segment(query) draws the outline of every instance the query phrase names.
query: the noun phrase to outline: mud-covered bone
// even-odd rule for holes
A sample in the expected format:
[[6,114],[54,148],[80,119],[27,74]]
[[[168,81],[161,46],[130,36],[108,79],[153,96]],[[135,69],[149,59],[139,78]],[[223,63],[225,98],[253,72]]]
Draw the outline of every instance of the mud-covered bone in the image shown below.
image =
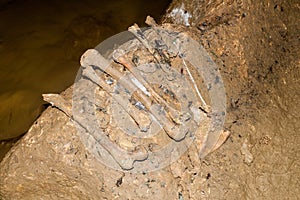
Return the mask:
[[81,59],[81,66],[85,68],[88,66],[92,66],[99,69],[100,70],[104,71],[126,88],[129,92],[131,92],[135,91],[137,94],[142,100],[144,104],[150,106],[151,102],[149,98],[145,95],[143,91],[139,88],[126,76],[125,76],[120,72],[116,69],[112,67],[113,63],[109,63],[109,61],[104,58],[97,50],[93,49],[88,49],[83,55]]
[[[175,117],[171,120],[168,116],[171,114],[164,112],[164,105],[167,106],[167,103],[162,103],[162,100],[157,93],[155,97],[161,99],[157,102],[162,106],[153,106],[153,102],[156,100],[151,96],[155,93],[150,86],[147,89],[151,90],[151,94],[152,95],[148,96],[139,88],[133,83],[131,79],[126,79],[126,77],[122,77],[119,71],[110,66],[108,61],[97,51],[92,49],[85,52],[81,60],[81,64],[84,68],[88,68],[88,66],[93,66],[100,69],[104,71],[110,75],[115,79],[122,85],[131,92],[134,91],[136,92],[136,95],[143,104],[156,120],[162,127],[165,131],[169,137],[176,141],[180,141],[184,139],[187,133],[189,128],[182,129],[178,128],[174,122],[175,121]],[[178,118],[181,116],[178,114]]]
[[157,101],[157,103],[168,109],[168,112],[171,118],[173,119],[170,119],[178,124],[180,124],[179,118],[180,112],[173,108],[158,94],[156,92],[150,85],[139,73],[136,69],[133,63],[128,59],[126,55],[123,55],[118,52],[118,50],[115,50],[114,53],[114,60],[119,63],[121,64],[129,70],[134,76],[150,94],[149,93],[149,98],[153,101]]
[[154,54],[155,50],[148,42],[145,36],[142,31],[137,24],[133,24],[135,25],[129,27],[128,30],[135,35],[138,40],[144,45],[151,54]]
[[[148,130],[151,124],[151,120],[147,114],[145,112],[141,111],[133,105],[127,100],[124,100],[121,96],[117,95],[113,95],[113,88],[108,85],[101,77],[97,75],[93,68],[89,65],[88,65],[83,69],[83,73],[82,75],[86,77],[98,86],[105,90],[111,97],[115,99],[118,103],[130,116],[136,123],[139,126],[140,130],[144,131]],[[139,112],[139,115],[135,114]]]
[[61,95],[57,94],[43,94],[43,99],[48,102],[52,104],[51,105],[56,107],[60,110],[64,112],[68,117],[72,119],[82,128],[86,130],[86,134],[90,134],[93,138],[93,139],[97,141],[99,145],[105,149],[114,159],[119,165],[122,169],[127,170],[133,169],[134,165],[133,167],[134,162],[138,161],[142,161],[148,158],[148,153],[146,149],[140,146],[135,149],[135,151],[130,152],[123,149],[119,146],[111,141],[110,140],[107,136],[101,133],[96,134],[92,133],[95,131],[91,130],[89,126],[85,126],[85,122],[83,121],[79,121],[74,119],[72,112],[72,105],[65,100]]
[[150,26],[155,27],[159,26],[158,25],[153,17],[149,16],[147,16],[146,19],[145,23]]

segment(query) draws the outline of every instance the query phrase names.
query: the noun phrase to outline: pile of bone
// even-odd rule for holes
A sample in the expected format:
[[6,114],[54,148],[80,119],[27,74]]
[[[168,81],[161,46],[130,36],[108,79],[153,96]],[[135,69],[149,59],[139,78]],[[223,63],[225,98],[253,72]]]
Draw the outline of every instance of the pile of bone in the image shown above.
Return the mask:
[[203,77],[199,68],[189,61],[188,52],[194,50],[186,44],[190,39],[183,33],[164,27],[159,26],[149,16],[146,21],[152,28],[141,29],[136,25],[129,28],[129,32],[122,33],[113,38],[108,39],[108,43],[113,46],[107,49],[107,42],[85,52],[81,59],[81,69],[74,85],[72,102],[65,102],[59,95],[51,94],[44,94],[44,99],[61,110],[75,122],[79,135],[87,149],[102,163],[114,169],[139,172],[152,171],[164,167],[177,160],[188,148],[194,141],[197,146],[202,157],[214,150],[224,142],[224,138],[220,132],[219,137],[209,138],[212,121],[210,106],[205,102],[209,101],[209,89],[214,86],[205,87]]

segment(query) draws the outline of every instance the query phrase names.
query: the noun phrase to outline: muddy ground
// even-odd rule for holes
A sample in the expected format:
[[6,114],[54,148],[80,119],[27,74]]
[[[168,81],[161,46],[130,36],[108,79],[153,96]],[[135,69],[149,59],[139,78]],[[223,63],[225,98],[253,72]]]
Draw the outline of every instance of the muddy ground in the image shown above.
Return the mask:
[[[218,4],[218,3],[207,6],[206,14],[193,22],[202,32],[200,39],[207,50],[211,52],[219,66],[222,73],[226,88],[228,104],[227,121],[225,127],[231,131],[231,135],[227,142],[216,152],[206,158],[206,164],[202,164],[201,172],[208,180],[206,185],[210,190],[206,197],[212,199],[299,199],[299,187],[300,176],[299,164],[300,152],[299,146],[300,138],[300,102],[299,98],[300,93],[299,26],[299,2],[295,1],[284,2],[280,1],[248,2],[242,1],[238,3]],[[248,156],[244,147],[246,146],[252,155]]]
[[[300,93],[299,28],[299,3],[295,1],[284,2],[274,1],[258,2],[254,1],[242,2],[210,5],[207,10],[207,15],[195,23],[202,32],[203,45],[215,56],[221,70],[226,87],[228,105],[227,122],[225,126],[232,133],[228,141],[217,152],[206,158],[207,164],[203,164],[201,172],[207,175],[208,182],[206,186],[211,187],[210,194],[206,196],[212,199],[298,199],[300,175],[299,166],[300,151],[299,147],[300,135],[300,102],[299,97]],[[243,146],[247,146],[252,156],[247,156]]]
[[[36,123],[28,134],[9,153],[1,164],[0,194],[6,199],[14,199],[22,197],[32,198],[34,194],[41,198],[54,199],[61,197],[77,199],[83,198],[88,199],[106,198],[131,199],[298,199],[300,192],[300,151],[299,147],[300,139],[299,133],[300,129],[300,83],[299,34],[300,4],[296,1],[285,2],[281,1],[243,1],[224,3],[220,1],[208,1],[202,4],[197,1],[174,1],[167,13],[184,4],[187,12],[191,13],[199,8],[197,13],[190,18],[189,23],[193,26],[187,30],[197,36],[203,45],[218,65],[226,88],[227,98],[227,112],[225,128],[232,133],[222,147],[202,160],[195,159],[196,150],[193,146],[174,166],[166,168],[158,172],[138,175],[115,172],[95,163],[91,157],[84,157],[85,153],[79,141],[75,138],[72,143],[77,149],[76,153],[67,152],[66,147],[61,147],[60,143],[75,137],[72,132],[67,135],[60,135],[58,127],[69,123],[66,117],[53,108],[49,108]],[[167,14],[163,21],[179,23],[184,23],[184,20],[175,20]],[[44,126],[48,132],[47,136],[37,134]],[[53,117],[53,124],[47,123]],[[75,175],[83,178],[78,180]]]

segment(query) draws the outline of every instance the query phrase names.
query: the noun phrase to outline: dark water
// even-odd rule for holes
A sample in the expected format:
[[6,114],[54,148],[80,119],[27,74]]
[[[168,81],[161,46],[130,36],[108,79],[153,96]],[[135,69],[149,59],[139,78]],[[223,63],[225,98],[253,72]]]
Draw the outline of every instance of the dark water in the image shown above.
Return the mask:
[[43,108],[44,103],[41,98],[41,93],[57,93],[62,91],[72,84],[79,68],[79,60],[80,56],[86,49],[94,47],[106,38],[122,31],[126,30],[128,26],[136,22],[142,26],[146,16],[151,15],[158,19],[163,13],[170,1],[166,0],[159,1],[133,0],[117,0],[113,1],[95,0],[87,0],[83,1],[67,0],[62,1],[56,0],[48,1],[34,0],[6,1],[0,0],[0,120],[0,140],[13,138],[27,131],[30,126],[39,114]]

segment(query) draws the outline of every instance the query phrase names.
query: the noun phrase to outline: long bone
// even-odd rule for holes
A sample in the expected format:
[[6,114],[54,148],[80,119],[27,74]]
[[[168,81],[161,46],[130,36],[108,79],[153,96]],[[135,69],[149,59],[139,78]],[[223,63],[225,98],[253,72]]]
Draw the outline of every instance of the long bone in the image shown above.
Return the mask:
[[146,160],[148,157],[148,153],[146,149],[140,146],[137,147],[135,151],[128,152],[112,142],[111,141],[107,136],[101,133],[96,134],[98,135],[91,134],[95,131],[94,130],[90,130],[90,128],[85,126],[85,122],[84,121],[79,119],[79,120],[74,119],[74,117],[72,113],[72,107],[61,95],[57,94],[43,94],[43,99],[51,104],[51,105],[56,107],[64,113],[75,122],[83,129],[84,129],[86,133],[84,134],[88,134],[92,136],[113,158],[120,167],[125,170],[129,170],[133,169],[134,162]]
[[88,78],[94,83],[98,86],[100,87],[108,93],[111,97],[115,99],[122,108],[126,111],[139,127],[141,131],[146,131],[150,128],[151,122],[151,120],[145,112],[141,111],[139,115],[136,115],[136,112],[138,112],[137,108],[134,106],[128,101],[124,101],[124,100],[121,96],[117,95],[112,95],[113,91],[113,88],[108,85],[101,77],[100,75],[99,77],[90,65],[84,67],[82,75]]
[[159,96],[156,92],[144,78],[140,75],[136,69],[136,68],[132,62],[128,59],[126,55],[123,55],[123,52],[116,50],[114,51],[114,55],[113,57],[115,61],[121,64],[131,72],[134,76],[150,93],[157,102],[159,104],[166,108],[167,108],[170,113],[170,116],[171,120],[178,124],[180,124],[180,120],[178,119],[180,115],[180,113],[169,105],[163,98]]
[[124,77],[124,75],[116,69],[112,67],[113,63],[109,63],[98,51],[93,49],[88,49],[83,55],[81,59],[81,65],[86,68],[88,66],[93,66],[93,67],[105,72],[110,75],[110,76],[116,80],[128,90],[131,91],[135,91],[145,104],[150,106],[152,104],[151,99],[150,99],[145,95],[143,91],[142,91],[127,78],[129,77]]
[[130,79],[123,79],[121,74],[118,70],[114,69],[106,59],[102,57],[102,55],[96,50],[90,49],[84,53],[81,60],[81,64],[83,67],[90,66],[98,67],[100,70],[104,71],[115,79],[116,79],[127,89],[132,91],[136,90],[136,95],[143,104],[159,123],[165,131],[170,138],[176,141],[180,141],[184,139],[188,131],[181,131],[169,118],[162,114],[162,110],[158,108],[153,106],[152,102],[156,100],[151,96],[147,96],[138,88],[132,83]]
[[[202,104],[201,106],[202,110],[203,110],[207,113],[208,113],[210,109],[209,107],[202,96],[195,82],[194,78],[191,73],[190,70],[187,65],[184,59],[182,59],[182,62],[188,74],[190,79],[199,98]],[[155,21],[151,16],[147,16],[145,23],[153,28],[153,29],[158,37],[160,37],[162,42],[164,42],[163,39],[157,29],[158,28],[158,24]],[[175,49],[178,51],[179,51],[179,48]],[[180,54],[182,53],[180,52],[179,52]]]

